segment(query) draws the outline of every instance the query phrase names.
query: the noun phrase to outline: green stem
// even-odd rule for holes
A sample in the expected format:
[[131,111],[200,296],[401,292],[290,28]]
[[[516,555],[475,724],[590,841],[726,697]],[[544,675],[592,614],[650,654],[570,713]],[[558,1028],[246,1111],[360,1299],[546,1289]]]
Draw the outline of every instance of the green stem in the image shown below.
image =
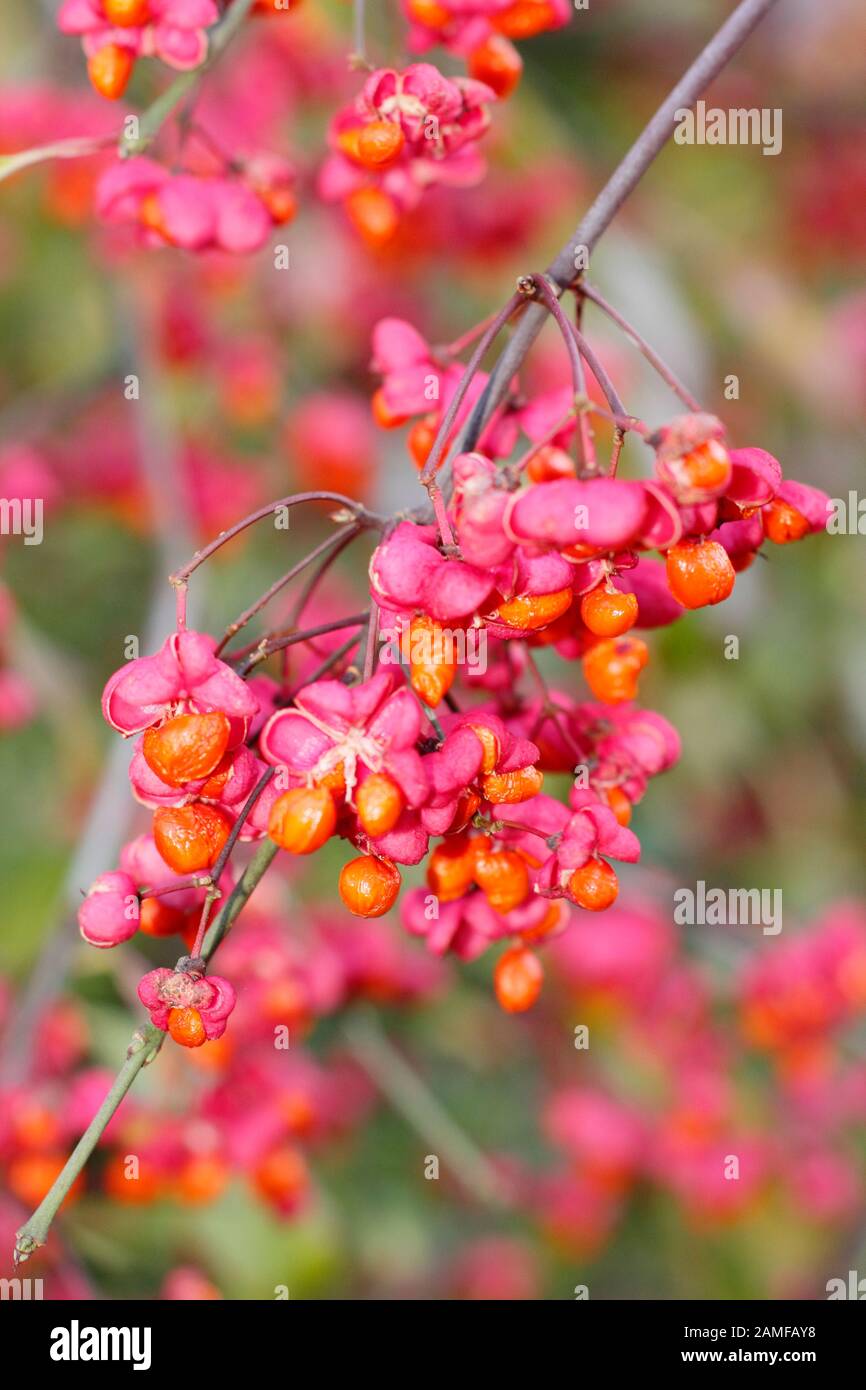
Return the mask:
[[[65,1166],[38,1208],[17,1233],[14,1256],[16,1264],[26,1261],[38,1247],[45,1243],[51,1225],[68,1192],[88,1161],[104,1131],[142,1068],[156,1057],[167,1035],[151,1023],[143,1026],[133,1035],[125,1061],[95,1116],[67,1160]],[[255,889],[277,852],[279,846],[266,838],[207,932],[202,954],[205,960],[210,959]]]
[[73,1151],[60,1174],[39,1206],[26,1223],[16,1234],[14,1257],[16,1265],[25,1262],[36,1249],[45,1243],[52,1222],[70,1189],[95,1149],[104,1131],[132,1085],[140,1070],[158,1054],[166,1035],[152,1024],[143,1026],[132,1038],[125,1061],[101,1105]]
[[93,155],[111,146],[115,137],[73,137],[55,141],[45,145],[0,155],[0,182],[21,170],[39,163],[54,159],[82,158]]
[[497,1208],[506,1207],[511,1203],[507,1185],[490,1160],[456,1122],[393,1045],[372,1013],[366,1011],[350,1014],[343,1026],[343,1031],[362,1065],[382,1093],[429,1147],[433,1155],[442,1154],[460,1185],[482,1204]]
[[227,900],[214,919],[207,932],[202,951],[202,958],[209,962],[275,856],[279,848],[276,843],[266,837]]
[[138,135],[134,137],[123,136],[119,143],[119,154],[122,159],[141,154],[152,144],[165,122],[213,65],[231,41],[250,12],[254,0],[233,0],[231,7],[218,26],[214,27],[210,35],[207,57],[199,67],[180,75],[143,113],[138,124]]

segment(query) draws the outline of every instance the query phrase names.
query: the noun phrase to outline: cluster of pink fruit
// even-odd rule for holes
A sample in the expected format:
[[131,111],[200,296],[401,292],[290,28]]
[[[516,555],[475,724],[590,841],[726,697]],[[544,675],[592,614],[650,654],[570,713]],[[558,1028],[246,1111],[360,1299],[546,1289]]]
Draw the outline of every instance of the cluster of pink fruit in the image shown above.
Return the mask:
[[[511,38],[528,38],[566,23],[570,12],[565,0],[481,0],[453,9],[424,0],[411,0],[409,47],[420,51],[438,43],[467,58],[469,76],[448,78],[429,62],[373,71],[358,96],[333,119],[329,137],[331,152],[321,168],[317,187],[323,200],[341,204],[351,224],[370,248],[383,248],[394,240],[404,216],[433,184],[466,186],[480,182],[486,169],[477,147],[489,124],[489,104],[509,96],[519,81],[523,64]],[[193,132],[206,147],[210,163],[200,168],[200,156],[180,172],[146,158],[125,159],[104,171],[97,193],[97,209],[107,221],[133,226],[146,242],[200,251],[213,248],[242,254],[262,247],[274,226],[287,223],[295,215],[294,170],[286,161],[223,159],[213,138],[203,129]],[[81,36],[93,89],[113,102],[124,96],[139,57],[156,57],[173,69],[188,71],[203,67],[220,26],[258,17],[286,20],[298,6],[269,0],[222,5],[212,0],[64,0],[57,20],[63,32]]]
[[[310,855],[338,835],[360,852],[340,872],[339,897],[357,917],[379,917],[394,905],[402,882],[398,865],[427,864],[427,885],[406,895],[403,923],[435,950],[472,958],[501,938],[513,942],[495,969],[496,993],[504,1009],[522,1013],[536,1000],[543,976],[534,947],[566,929],[574,908],[602,912],[616,901],[619,884],[611,861],[636,862],[641,845],[628,823],[650,780],[679,757],[679,736],[663,717],[633,703],[650,650],[633,629],[658,627],[690,609],[722,602],[766,539],[781,544],[822,528],[828,499],[814,488],[784,480],[777,460],[759,448],[728,449],[715,417],[689,414],[646,436],[654,449],[655,477],[638,481],[578,470],[566,448],[577,420],[558,429],[559,443],[532,447],[525,472],[473,452],[454,459],[452,499],[436,509],[436,522],[376,518],[349,502],[347,515],[383,533],[370,559],[370,612],[326,624],[326,631],[367,628],[365,667],[319,676],[294,690],[288,677],[255,675],[261,660],[318,635],[316,630],[230,654],[208,636],[179,627],[157,655],[134,659],[111,676],[102,701],[106,719],[123,736],[142,735],[129,765],[133,793],[153,811],[152,833],[126,847],[119,869],[96,880],[80,909],[81,932],[92,944],[111,947],[141,929],[154,934],[185,933],[191,956],[146,976],[138,990],[156,1025],[190,1048],[221,1036],[236,999],[230,983],[206,974],[202,952],[211,903],[234,886],[228,859],[237,841],[268,838],[291,855]],[[581,663],[592,701],[547,688],[534,663],[542,646]],[[459,643],[482,634],[489,660],[460,680]],[[397,631],[407,635],[405,669],[380,664],[382,639]],[[542,790],[545,773],[572,774],[568,805]],[[505,408],[492,433],[505,441],[514,431]],[[347,656],[346,643],[325,660],[326,669]]]

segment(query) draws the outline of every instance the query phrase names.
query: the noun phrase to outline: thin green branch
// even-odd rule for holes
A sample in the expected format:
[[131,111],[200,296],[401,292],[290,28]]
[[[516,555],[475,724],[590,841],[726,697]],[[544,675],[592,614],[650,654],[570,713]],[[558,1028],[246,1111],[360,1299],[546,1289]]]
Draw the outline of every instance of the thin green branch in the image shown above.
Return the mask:
[[132,1085],[140,1070],[158,1054],[166,1035],[151,1023],[136,1032],[129,1046],[126,1059],[101,1105],[70,1156],[62,1171],[41,1203],[26,1223],[16,1234],[14,1260],[16,1265],[25,1262],[47,1239],[49,1229],[62,1203],[96,1147],[104,1131]]
[[486,1155],[453,1119],[423,1081],[394,1047],[373,1014],[366,1012],[352,1014],[343,1025],[343,1031],[362,1065],[385,1097],[429,1146],[432,1155],[445,1158],[456,1181],[474,1198],[485,1205],[498,1208],[508,1206],[510,1199],[505,1181]]
[[141,154],[153,143],[165,122],[182,103],[202,78],[214,65],[238,31],[251,10],[254,0],[235,0],[222,20],[210,33],[207,58],[198,67],[182,74],[144,111],[138,122],[138,135],[132,136],[122,135],[118,148],[120,158],[126,158]]
[[[133,1034],[125,1061],[95,1116],[72,1152],[60,1174],[38,1208],[16,1234],[14,1257],[16,1264],[26,1261],[47,1239],[49,1229],[63,1201],[93,1152],[101,1136],[142,1068],[156,1057],[166,1037],[165,1032],[147,1023]],[[209,961],[263,876],[279,849],[275,843],[266,838],[208,930],[202,953],[205,960]]]

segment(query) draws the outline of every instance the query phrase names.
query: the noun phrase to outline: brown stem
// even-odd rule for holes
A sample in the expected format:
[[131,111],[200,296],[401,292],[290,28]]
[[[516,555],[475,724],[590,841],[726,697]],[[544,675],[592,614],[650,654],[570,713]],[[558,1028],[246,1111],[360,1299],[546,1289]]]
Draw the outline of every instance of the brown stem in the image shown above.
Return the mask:
[[572,408],[555,423],[538,441],[533,443],[519,458],[512,463],[507,464],[504,471],[513,478],[517,479],[534,456],[544,448],[575,418],[577,408]]
[[583,368],[576,338],[573,333],[570,324],[566,319],[555,291],[545,276],[535,273],[525,279],[531,282],[535,292],[541,299],[556,322],[558,326],[569,356],[572,374],[572,384],[575,397],[582,395]]
[[610,379],[598,358],[579,329],[568,320],[564,314],[555,290],[546,276],[535,274],[529,277],[544,305],[555,319],[568,349],[572,367],[573,382],[576,396],[579,391],[582,372],[580,358],[584,358],[599,383],[613,412],[623,417],[627,414]]
[[249,816],[262,794],[276,773],[276,766],[271,766],[262,775],[252,790],[243,806],[211,872],[211,884],[206,895],[194,944],[190,952],[191,957],[197,957],[201,953],[211,906],[220,895],[219,881]]
[[516,310],[526,302],[526,296],[518,291],[513,294],[504,308],[492,321],[476,345],[452,400],[441,422],[432,447],[419,480],[428,489],[435,476],[454,421],[468,389],[486,353],[501,330]]
[[[575,281],[580,253],[589,253],[673,133],[679,110],[690,108],[748,38],[754,28],[778,0],[742,0],[669,93],[608,180],[571,237],[548,268],[547,274],[562,290]],[[544,323],[545,313],[541,306],[529,306],[493,370],[484,391],[463,426],[454,445],[455,454],[472,449],[490,417],[505,397],[511,382]]]
[[373,599],[371,605],[369,622],[365,639],[362,679],[366,682],[372,678],[378,654],[379,607]]
[[215,650],[215,654],[219,655],[225,646],[237,632],[241,630],[267,603],[309,565],[336,546],[342,550],[343,544],[358,534],[361,528],[358,523],[353,522],[328,537],[272,584],[268,589],[233,622],[229,625]]
[[177,587],[184,586],[193,572],[221,547],[250,526],[282,509],[287,509],[311,501],[324,501],[336,504],[349,510],[356,522],[365,527],[380,529],[386,524],[387,519],[369,511],[358,502],[342,494],[328,491],[314,491],[306,493],[293,494],[269,503],[250,514],[221,534],[199,551],[179,570],[170,576],[170,583]]
[[369,609],[363,612],[282,637],[262,642],[256,652],[241,669],[239,674],[245,676],[269,656],[276,652],[319,636],[351,626],[361,626],[369,620]]

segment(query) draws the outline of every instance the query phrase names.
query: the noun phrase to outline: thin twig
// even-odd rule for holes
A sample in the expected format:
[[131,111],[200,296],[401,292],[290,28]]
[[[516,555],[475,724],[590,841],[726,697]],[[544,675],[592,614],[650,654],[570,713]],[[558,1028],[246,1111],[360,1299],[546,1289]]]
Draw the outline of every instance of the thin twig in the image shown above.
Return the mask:
[[453,1119],[425,1084],[393,1046],[374,1015],[356,1013],[345,1020],[343,1030],[364,1068],[386,1098],[420,1136],[434,1157],[444,1156],[455,1179],[467,1192],[484,1205],[499,1208],[510,1205],[510,1195],[504,1180],[484,1153]]
[[479,340],[465,368],[463,375],[440,425],[434,442],[419,479],[422,485],[429,488],[435,476],[453,424],[465,396],[486,353],[502,329],[519,307],[526,303],[526,296],[517,290],[502,310],[493,319]]
[[362,678],[365,682],[371,679],[373,674],[378,655],[379,605],[372,599],[368,627],[365,639]]
[[609,304],[595,288],[582,281],[576,292],[582,297],[590,300],[608,317],[621,328],[659,375],[691,411],[700,412],[702,408],[668,365],[634,327],[614,307]]
[[342,494],[329,491],[313,491],[305,493],[292,494],[274,501],[249,514],[233,526],[223,532],[201,550],[197,552],[187,564],[170,576],[170,583],[176,587],[184,586],[194,571],[220,548],[250,526],[281,511],[312,501],[323,501],[336,504],[345,509],[354,517],[357,524],[373,528],[380,528],[385,525],[387,519],[369,511],[360,503]]
[[[17,1231],[14,1257],[16,1264],[26,1261],[37,1248],[45,1243],[51,1224],[67,1194],[95,1148],[102,1134],[144,1065],[156,1058],[167,1034],[150,1023],[139,1028],[131,1039],[126,1058],[104,1100],[46,1196],[25,1224]],[[202,958],[208,962],[251,895],[278,851],[278,845],[266,838],[208,931],[202,951]]]
[[68,159],[92,156],[114,146],[116,137],[113,135],[100,137],[74,137],[54,141],[44,145],[6,154],[0,156],[0,182],[20,171],[39,163],[54,159]]
[[360,527],[355,523],[351,523],[337,532],[329,536],[278,579],[252,604],[228,626],[215,650],[215,655],[219,655],[234,635],[249,623],[252,618],[278,593],[309,565],[336,546],[341,549],[342,545],[360,532]]
[[[561,290],[575,281],[578,264],[590,252],[675,130],[678,111],[692,107],[703,91],[725,67],[757,25],[778,0],[742,0],[675,85],[612,174],[570,238],[548,268],[547,274]],[[483,391],[451,447],[454,455],[473,449],[486,424],[506,396],[513,379],[542,326],[546,315],[541,306],[529,306],[495,367]]]
[[219,24],[210,31],[207,55],[203,63],[196,68],[182,74],[147,108],[138,121],[138,133],[135,137],[123,135],[119,143],[118,151],[122,159],[141,154],[153,143],[165,122],[183,102],[226,49],[248,16],[255,0],[235,0]]
[[239,674],[245,676],[269,656],[276,652],[319,636],[351,626],[361,626],[369,620],[369,609],[363,612],[282,637],[262,641],[254,656],[250,658],[240,670]]
[[220,895],[219,882],[249,816],[264,791],[276,773],[276,766],[271,766],[262,775],[250,793],[239,814],[211,872],[211,883],[207,892],[194,944],[190,953],[195,958],[201,951],[211,905]]

